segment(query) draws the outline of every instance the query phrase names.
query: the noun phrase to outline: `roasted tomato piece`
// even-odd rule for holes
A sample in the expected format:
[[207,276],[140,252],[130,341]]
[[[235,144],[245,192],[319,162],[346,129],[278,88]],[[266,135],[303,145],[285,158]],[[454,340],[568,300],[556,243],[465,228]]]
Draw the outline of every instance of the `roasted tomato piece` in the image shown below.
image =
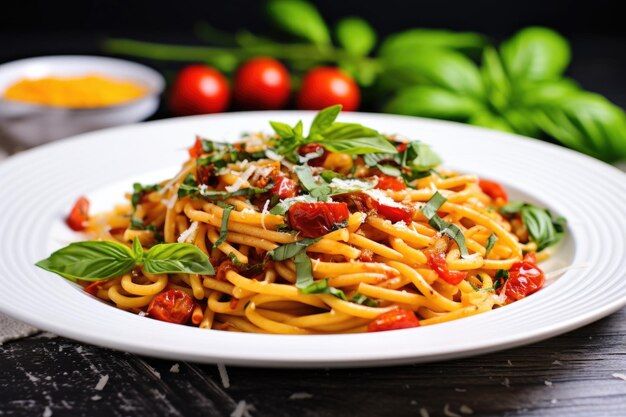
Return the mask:
[[296,196],[297,188],[296,182],[287,177],[283,176],[275,176],[273,180],[275,184],[270,191],[270,194],[278,196],[281,199],[291,198]]
[[378,181],[376,185],[376,189],[399,191],[406,189],[406,185],[402,179],[402,178],[386,175],[381,173],[378,177]]
[[444,253],[434,252],[427,252],[427,260],[429,267],[435,271],[441,279],[452,285],[457,285],[465,279],[468,272],[460,271],[449,270],[445,257]]
[[191,296],[180,290],[168,290],[154,297],[147,310],[149,316],[158,320],[179,324],[185,324],[189,319],[194,307],[194,302]]
[[74,231],[83,231],[85,228],[85,223],[89,218],[89,210],[90,204],[89,200],[85,196],[81,196],[76,202],[71,210],[69,215],[66,221],[67,225]]
[[90,295],[97,296],[98,291],[101,285],[102,286],[105,282],[106,284],[107,280],[98,280],[100,281],[95,281],[84,287],[84,291],[90,294]]
[[382,314],[372,321],[368,326],[368,332],[373,332],[393,330],[417,327],[421,326],[420,325],[419,321],[413,312],[406,309],[398,308]]
[[515,300],[519,300],[537,291],[543,287],[545,280],[544,272],[536,265],[536,259],[534,254],[529,254],[520,262],[514,263],[509,270],[509,277],[504,287],[506,297]]
[[508,197],[506,192],[502,186],[498,183],[490,180],[480,179],[478,184],[482,191],[494,200],[502,199],[501,200],[502,203],[506,203],[508,201]]
[[188,149],[189,156],[192,158],[196,158],[200,157],[203,153],[204,152],[203,148],[202,141],[198,136],[193,146]]
[[230,260],[226,260],[222,262],[221,262],[217,269],[216,274],[216,279],[222,281],[226,281],[226,273],[231,270],[236,271],[238,271],[238,269]]
[[308,203],[298,202],[291,206],[288,211],[288,218],[291,228],[300,232],[303,237],[315,238],[331,232],[335,229],[337,224],[347,221],[350,214],[346,203],[326,203],[322,202]]
[[394,223],[402,221],[406,223],[406,224],[410,224],[412,220],[413,209],[410,208],[397,203],[393,204],[394,205],[381,203],[375,199],[371,199],[371,203],[374,210],[382,217]]
[[313,158],[308,161],[308,165],[318,167],[323,165],[328,155],[328,153],[323,146],[317,143],[309,143],[299,147],[298,154],[304,156],[311,154],[320,153],[322,154],[318,157]]

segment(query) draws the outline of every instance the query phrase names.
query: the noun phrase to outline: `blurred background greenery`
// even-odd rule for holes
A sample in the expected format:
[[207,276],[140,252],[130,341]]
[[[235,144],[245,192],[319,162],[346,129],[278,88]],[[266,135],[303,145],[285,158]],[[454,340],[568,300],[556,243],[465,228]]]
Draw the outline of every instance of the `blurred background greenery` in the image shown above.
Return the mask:
[[[169,81],[170,87],[165,101],[169,114],[180,115],[236,110],[299,108],[304,109],[319,109],[335,103],[343,104],[345,110],[374,111],[452,120],[515,133],[558,143],[607,161],[626,160],[626,117],[622,109],[603,96],[586,90],[565,74],[573,58],[568,39],[548,27],[534,26],[525,27],[498,41],[480,32],[417,27],[383,31],[361,16],[372,14],[339,7],[346,14],[328,19],[314,3],[303,0],[270,0],[260,4],[262,14],[256,17],[257,2],[240,3],[243,28],[238,30],[220,30],[220,15],[190,16],[196,41],[183,43],[165,42],[146,41],[144,36],[124,37],[106,37],[101,45],[103,53],[141,60],[162,68]],[[261,32],[256,23],[261,17],[268,23]],[[451,21],[458,20],[458,10],[450,8]],[[391,14],[381,2],[372,8]],[[207,92],[201,86],[210,81],[215,88]],[[495,26],[502,24],[496,15],[491,15]],[[567,8],[562,8],[563,19],[568,20]],[[201,64],[205,67],[185,68],[189,64]],[[267,57],[273,60],[257,61],[257,57]]]

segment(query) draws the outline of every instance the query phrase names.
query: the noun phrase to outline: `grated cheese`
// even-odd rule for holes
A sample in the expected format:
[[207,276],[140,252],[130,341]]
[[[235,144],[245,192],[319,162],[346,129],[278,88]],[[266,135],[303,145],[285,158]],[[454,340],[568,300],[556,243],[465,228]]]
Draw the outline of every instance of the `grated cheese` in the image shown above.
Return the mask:
[[450,408],[449,404],[446,403],[444,406],[443,411],[444,415],[448,417],[463,417],[459,414],[451,411]]
[[230,385],[229,376],[226,369],[225,365],[222,363],[218,363],[217,366],[220,376],[222,384],[225,389],[230,388]]
[[255,407],[251,404],[247,404],[245,400],[241,400],[243,401],[239,401],[235,409],[231,414],[230,417],[252,417],[251,412],[255,410]]
[[178,363],[174,363],[169,370],[170,373],[179,373],[180,369],[180,367]]
[[272,150],[271,149],[267,149],[265,152],[267,158],[276,161],[281,161],[285,158],[284,157],[276,153]]
[[106,385],[109,379],[108,373],[107,375],[101,376],[94,389],[98,391],[102,391]]
[[626,374],[622,373],[614,373],[611,375],[615,378],[620,379],[626,381]]
[[460,410],[461,413],[469,415],[473,414],[474,411],[469,406],[465,405],[461,405]]
[[303,392],[297,392],[290,395],[289,400],[297,400],[308,399],[313,398],[313,395],[309,393]]
[[405,206],[395,201],[391,198],[386,195],[383,191],[376,189],[364,190],[364,192],[381,204],[386,206],[400,208],[404,208]]
[[266,200],[263,208],[261,218],[261,222],[263,229],[267,230],[266,226],[265,225],[265,218],[266,214],[269,214],[269,211],[268,211],[270,200],[268,200],[270,199]]
[[186,243],[192,241],[195,237],[197,233],[197,230],[199,225],[197,221],[193,221],[188,229],[181,233],[181,234],[178,239],[178,243]]
[[551,381],[547,380],[546,381],[545,379],[544,384],[547,386],[551,387],[554,384]]

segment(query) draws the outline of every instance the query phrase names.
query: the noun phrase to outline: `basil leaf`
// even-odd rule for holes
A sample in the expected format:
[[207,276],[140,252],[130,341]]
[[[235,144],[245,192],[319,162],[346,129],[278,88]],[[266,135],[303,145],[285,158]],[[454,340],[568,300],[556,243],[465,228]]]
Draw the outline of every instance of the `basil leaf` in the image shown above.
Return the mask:
[[437,212],[442,205],[447,201],[445,197],[438,192],[435,192],[425,205],[420,210],[429,221],[429,224],[438,231],[448,236],[456,242],[462,257],[469,256],[463,232],[455,225],[447,222],[438,216]]
[[408,144],[406,149],[401,156],[401,166],[408,168],[412,171],[419,171],[421,172],[430,170],[441,164],[442,160],[432,149],[429,145],[417,141],[415,141]]
[[343,291],[333,287],[330,287],[328,283],[329,279],[323,279],[300,289],[300,292],[304,294],[330,294],[345,301],[349,301]]
[[289,259],[301,253],[305,253],[306,248],[320,240],[320,238],[305,238],[299,241],[286,244],[272,250],[267,253],[273,260],[277,261],[281,261]]
[[136,209],[137,205],[140,204],[142,196],[147,193],[160,190],[163,187],[159,184],[149,185],[143,185],[139,183],[133,183],[133,193],[131,197],[131,203],[133,210]]
[[332,152],[336,152],[354,155],[358,155],[370,153],[393,153],[398,152],[390,142],[382,136],[376,136],[374,137],[368,137],[344,139],[325,140],[321,142],[326,149]]
[[606,161],[618,161],[626,157],[626,115],[623,110],[611,103],[603,97],[592,93],[580,92],[563,97],[560,101],[537,106],[534,116],[534,120],[541,129],[566,146]]
[[156,274],[179,273],[209,275],[213,275],[215,272],[206,254],[193,244],[181,243],[158,244],[147,251],[144,256],[144,270],[149,273]]
[[561,76],[568,65],[570,60],[570,49],[567,40],[551,29],[540,27],[529,27],[518,32],[511,38],[502,44],[500,51],[504,66],[513,80],[541,80],[554,79]]
[[377,182],[376,180],[350,179],[344,180],[338,179],[333,181],[328,185],[333,192],[329,195],[334,195],[350,193],[360,191],[367,190],[375,188]]
[[270,121],[269,123],[277,135],[284,139],[294,138],[295,134],[291,126],[282,122]]
[[317,45],[323,46],[330,44],[330,37],[328,29],[322,17],[313,4],[303,0],[270,0],[265,7],[269,18],[275,26],[290,34],[307,40]]
[[418,54],[412,53],[390,57],[386,62],[387,71],[383,74],[387,83],[396,88],[419,84],[436,86],[462,95],[480,99],[484,97],[483,83],[477,66],[467,57],[454,51],[439,49],[425,49]]
[[547,209],[540,208],[531,204],[520,202],[511,202],[499,209],[501,213],[509,215],[519,213],[524,224],[528,230],[530,238],[537,246],[537,253],[548,247],[556,244],[563,238],[566,221],[564,217],[556,217]]
[[362,294],[358,293],[357,293],[352,297],[351,301],[357,304],[365,305],[371,307],[376,307],[379,305],[376,301],[369,298]]
[[492,290],[496,290],[502,287],[506,283],[509,278],[510,275],[508,270],[498,269],[495,274],[494,279]]
[[44,269],[58,274],[72,281],[79,279],[95,281],[116,277],[130,272],[135,266],[137,261],[135,253],[125,245],[119,243],[107,241],[86,241],[82,242],[76,242],[58,250],[45,259],[35,264]]
[[142,264],[143,262],[144,253],[142,245],[140,241],[136,236],[133,240],[132,250],[134,255],[135,261],[138,264]]
[[502,110],[508,106],[511,93],[511,86],[508,77],[498,54],[494,48],[489,46],[484,49],[483,54],[481,71],[487,98],[490,103],[495,109]]
[[384,165],[378,164],[377,167],[383,174],[390,176],[398,177],[402,175],[402,171],[398,168],[394,166],[390,165]]
[[356,123],[335,122],[323,131],[323,138],[328,141],[339,139],[348,139],[366,137],[375,137],[381,135],[375,130]]
[[376,34],[368,22],[358,17],[348,17],[339,21],[335,30],[337,39],[340,45],[349,53],[355,56],[367,56],[372,50],[376,43]]
[[526,203],[519,201],[513,201],[508,203],[500,208],[500,212],[504,214],[514,214],[519,212]]
[[310,193],[312,197],[316,198],[319,201],[326,201],[331,191],[330,187],[326,183],[322,184],[318,184],[313,177],[312,173],[309,167],[305,166],[298,166],[295,168],[295,172],[300,182],[304,189]]
[[580,87],[571,79],[564,78],[555,80],[533,81],[517,82],[515,86],[514,96],[515,104],[522,106],[527,106],[531,107],[537,105],[545,105],[549,103],[557,103],[563,100],[563,98],[580,92]]
[[494,246],[498,239],[496,235],[492,232],[489,236],[487,240],[487,244],[485,250],[486,248],[485,258],[487,258],[487,257]]
[[223,200],[232,197],[243,196],[250,197],[267,192],[272,187],[271,183],[265,188],[252,187],[242,188],[234,192],[230,192],[214,190],[210,190],[205,186],[198,186],[195,178],[192,173],[188,175],[178,188],[178,197],[182,198],[186,196],[201,197],[208,200]]
[[223,212],[221,226],[218,240],[213,244],[213,249],[218,247],[225,242],[227,236],[228,228],[228,222],[230,215],[232,211],[235,207],[233,205],[225,204],[220,202],[218,205],[223,208]]
[[345,177],[341,174],[334,171],[328,170],[323,170],[319,175],[325,182],[330,183],[334,178],[338,178],[341,179]]
[[341,111],[342,107],[341,105],[335,105],[323,109],[317,113],[311,125],[309,133],[309,139],[315,135],[321,134],[333,124]]
[[178,198],[183,198],[190,195],[193,195],[199,191],[196,180],[193,174],[188,174],[183,181],[179,186],[178,193]]
[[469,123],[473,125],[508,132],[514,132],[513,128],[501,116],[493,114],[490,110],[485,110],[475,114],[475,115],[470,118]]
[[482,109],[484,104],[472,97],[436,86],[422,85],[418,85],[400,89],[395,95],[383,108],[383,112],[415,116],[435,118],[450,120],[466,121],[472,114]]
[[285,215],[289,209],[292,205],[298,202],[310,203],[317,202],[317,198],[307,195],[303,195],[296,197],[288,198],[281,201],[276,205],[269,211],[270,214],[279,215]]
[[380,48],[379,54],[381,58],[386,59],[393,56],[408,54],[415,54],[425,48],[444,48],[464,50],[477,50],[483,47],[487,42],[486,38],[482,35],[470,32],[456,32],[443,30],[429,29],[411,29],[391,35],[385,39]]
[[308,287],[314,283],[312,271],[312,264],[311,260],[304,250],[294,256],[294,261],[296,269],[296,287],[300,289]]

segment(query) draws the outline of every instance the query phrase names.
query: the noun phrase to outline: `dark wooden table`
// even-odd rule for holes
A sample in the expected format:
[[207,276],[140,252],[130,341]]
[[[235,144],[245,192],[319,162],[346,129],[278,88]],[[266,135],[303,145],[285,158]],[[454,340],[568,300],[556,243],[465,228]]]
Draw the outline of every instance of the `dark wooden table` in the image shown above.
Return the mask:
[[159,360],[92,346],[45,333],[0,345],[0,416],[190,416],[316,416],[495,416],[626,416],[626,308],[613,315],[576,331],[529,346],[473,358],[435,363],[382,368],[353,369],[287,370],[228,367],[221,373],[217,366]]

